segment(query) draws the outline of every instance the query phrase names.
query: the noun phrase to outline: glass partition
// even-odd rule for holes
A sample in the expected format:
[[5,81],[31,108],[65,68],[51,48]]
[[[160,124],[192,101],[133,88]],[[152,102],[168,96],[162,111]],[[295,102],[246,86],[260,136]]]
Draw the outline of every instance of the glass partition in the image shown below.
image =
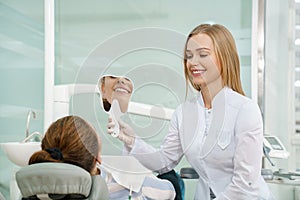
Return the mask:
[[[0,142],[11,142],[22,141],[26,136],[26,128],[27,116],[32,109],[36,114],[34,119],[31,115],[29,130],[30,134],[35,131],[43,132],[44,82],[44,2],[37,0],[20,1],[18,0],[1,0],[0,5],[0,22],[1,26],[0,31],[0,88],[1,93],[0,104]],[[6,199],[14,199],[9,197],[9,188],[11,176],[15,166],[9,161],[2,150],[0,150],[0,191]]]

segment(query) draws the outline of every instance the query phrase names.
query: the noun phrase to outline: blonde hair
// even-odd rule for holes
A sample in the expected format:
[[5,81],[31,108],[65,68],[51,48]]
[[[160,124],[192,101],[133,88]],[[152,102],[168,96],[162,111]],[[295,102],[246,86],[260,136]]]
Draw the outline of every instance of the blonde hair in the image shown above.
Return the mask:
[[[220,64],[222,81],[223,81],[223,86],[226,86],[243,95],[244,95],[240,78],[240,64],[238,55],[234,39],[232,35],[228,30],[228,29],[221,25],[217,24],[201,24],[193,29],[187,38],[185,45],[185,51],[189,40],[192,36],[199,34],[204,34],[210,37],[213,43],[214,49],[218,63]],[[188,80],[197,91],[201,91],[200,86],[193,83],[188,75],[187,62],[186,54],[184,51],[184,70],[186,81],[186,88],[188,91]]]

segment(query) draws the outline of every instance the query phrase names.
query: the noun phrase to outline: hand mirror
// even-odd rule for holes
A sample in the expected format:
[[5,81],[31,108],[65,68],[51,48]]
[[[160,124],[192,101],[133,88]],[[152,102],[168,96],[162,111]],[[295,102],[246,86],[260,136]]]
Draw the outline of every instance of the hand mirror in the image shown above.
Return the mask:
[[128,107],[133,90],[133,82],[128,78],[123,76],[105,75],[101,77],[100,77],[97,84],[101,95],[102,106],[105,112],[109,113],[112,117],[112,120],[114,120],[116,126],[114,132],[111,136],[117,137],[119,133],[119,126],[118,121],[122,115],[126,113],[128,109]]

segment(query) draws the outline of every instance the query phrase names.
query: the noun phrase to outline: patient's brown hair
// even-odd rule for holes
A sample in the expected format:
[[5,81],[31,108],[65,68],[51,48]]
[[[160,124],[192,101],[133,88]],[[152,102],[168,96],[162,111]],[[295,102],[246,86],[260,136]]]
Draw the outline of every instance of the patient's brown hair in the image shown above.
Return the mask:
[[42,141],[42,150],[34,153],[29,160],[29,164],[39,163],[46,162],[52,162],[67,163],[76,165],[92,173],[95,167],[96,163],[96,159],[101,147],[100,146],[99,138],[95,130],[88,122],[81,118],[77,116],[67,116],[59,119],[50,125]]

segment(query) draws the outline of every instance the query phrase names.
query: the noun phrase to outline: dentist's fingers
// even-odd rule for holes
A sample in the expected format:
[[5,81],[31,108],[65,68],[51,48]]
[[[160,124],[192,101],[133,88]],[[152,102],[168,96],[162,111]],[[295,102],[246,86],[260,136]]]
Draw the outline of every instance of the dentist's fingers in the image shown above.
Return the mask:
[[108,119],[107,127],[108,129],[115,126],[115,122],[113,121],[111,116],[109,116]]
[[[117,137],[120,140],[124,142],[127,146],[131,148],[134,143],[135,139],[135,135],[133,129],[127,124],[121,120],[117,120],[119,121],[117,122],[114,120],[112,120],[111,115],[108,119],[107,128],[107,133],[113,136],[113,137]],[[114,130],[117,125],[119,127],[119,131],[117,136],[114,136],[115,132],[115,130]],[[117,123],[119,124],[116,124]]]
[[113,122],[109,122],[107,125],[107,127],[108,129],[113,128],[115,127],[115,123]]
[[114,133],[114,129],[112,128],[108,129],[107,128],[107,133],[110,134],[110,135]]
[[107,129],[114,129],[115,125],[115,123],[113,122],[111,122],[107,124]]
[[108,123],[112,122],[113,120],[112,121],[112,116],[110,114],[108,118]]
[[108,120],[107,129],[107,133],[111,135],[112,134],[114,133],[115,124],[114,121],[113,121],[111,116],[109,116]]

